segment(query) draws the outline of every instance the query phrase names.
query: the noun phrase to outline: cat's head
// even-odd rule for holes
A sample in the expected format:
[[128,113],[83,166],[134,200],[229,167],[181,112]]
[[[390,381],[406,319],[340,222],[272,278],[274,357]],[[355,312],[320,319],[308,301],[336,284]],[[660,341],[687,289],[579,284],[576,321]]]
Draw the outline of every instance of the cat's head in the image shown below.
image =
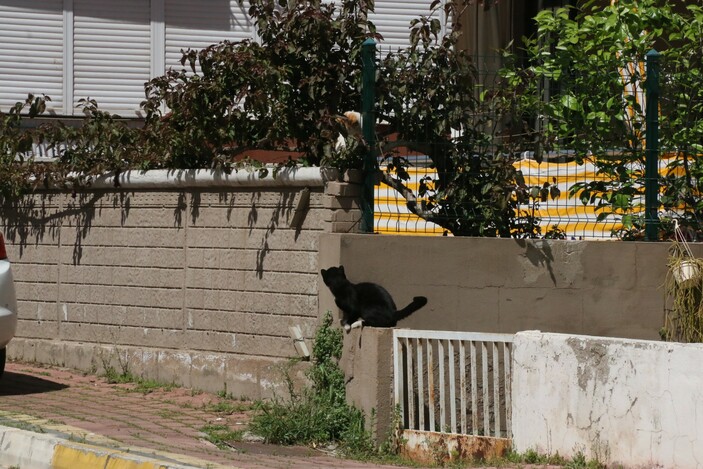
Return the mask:
[[340,265],[341,266],[335,267],[331,267],[328,269],[321,269],[321,273],[323,280],[326,285],[330,287],[336,283],[341,280],[346,280],[345,272],[344,271],[344,267]]

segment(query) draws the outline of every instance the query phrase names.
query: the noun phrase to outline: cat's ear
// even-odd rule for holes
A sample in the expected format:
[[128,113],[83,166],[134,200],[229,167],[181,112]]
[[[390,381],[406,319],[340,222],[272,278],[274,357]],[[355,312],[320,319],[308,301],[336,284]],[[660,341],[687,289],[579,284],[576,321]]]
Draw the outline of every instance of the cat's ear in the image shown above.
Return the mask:
[[343,274],[345,274],[343,265],[340,265],[339,268],[340,272]]
[[326,275],[327,271],[326,269],[321,269],[321,275],[324,275],[322,276]]

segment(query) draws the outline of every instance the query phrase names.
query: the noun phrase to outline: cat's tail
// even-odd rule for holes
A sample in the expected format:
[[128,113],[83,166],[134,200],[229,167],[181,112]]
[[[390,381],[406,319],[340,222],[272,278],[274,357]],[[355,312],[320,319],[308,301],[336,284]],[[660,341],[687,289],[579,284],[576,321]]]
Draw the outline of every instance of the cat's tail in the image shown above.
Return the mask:
[[427,298],[423,296],[416,296],[409,305],[402,309],[396,312],[396,320],[400,320],[405,318],[414,312],[421,308],[427,304]]

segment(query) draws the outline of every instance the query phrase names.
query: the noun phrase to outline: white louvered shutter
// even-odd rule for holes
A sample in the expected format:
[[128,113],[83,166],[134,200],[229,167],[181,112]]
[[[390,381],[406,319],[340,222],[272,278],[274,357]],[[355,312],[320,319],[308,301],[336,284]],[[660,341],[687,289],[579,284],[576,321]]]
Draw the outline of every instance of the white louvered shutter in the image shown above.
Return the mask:
[[63,0],[3,0],[0,4],[0,109],[4,112],[18,101],[24,101],[28,93],[49,95],[52,99],[47,109],[62,114],[63,100]]
[[254,29],[248,15],[249,3],[244,1],[242,7],[237,0],[224,1],[220,0],[165,0],[165,35],[166,69],[173,68],[181,69],[180,60],[182,56],[181,49],[202,49],[208,46],[226,40],[237,41],[249,38],[254,38]]
[[[383,36],[383,41],[381,41],[379,47],[382,51],[386,51],[390,49],[396,50],[400,48],[407,48],[410,44],[410,24],[412,20],[430,14],[430,6],[433,0],[376,0],[375,5],[375,11],[368,17],[376,26],[378,32]],[[444,23],[444,11],[440,8],[434,15]]]
[[100,109],[126,116],[135,116],[144,97],[144,83],[150,79],[151,61],[150,4],[149,0],[122,0],[118,2],[106,0],[74,0],[74,105],[79,99],[90,97],[97,101]]

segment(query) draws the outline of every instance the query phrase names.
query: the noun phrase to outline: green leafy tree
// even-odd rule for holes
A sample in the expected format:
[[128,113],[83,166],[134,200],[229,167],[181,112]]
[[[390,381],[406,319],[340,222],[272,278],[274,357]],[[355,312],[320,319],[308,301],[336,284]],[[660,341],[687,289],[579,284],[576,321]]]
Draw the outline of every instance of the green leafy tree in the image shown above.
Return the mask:
[[[519,153],[531,144],[526,120],[517,113],[517,99],[524,83],[506,77],[490,88],[482,88],[477,81],[477,70],[470,55],[457,44],[463,32],[457,22],[447,34],[440,35],[439,13],[451,18],[459,18],[467,2],[449,3],[438,13],[439,2],[433,2],[431,7],[435,14],[417,19],[412,23],[410,48],[387,55],[380,65],[379,91],[380,99],[378,112],[383,120],[389,123],[387,132],[390,136],[382,141],[381,150],[388,169],[383,176],[385,182],[395,188],[406,198],[408,208],[417,215],[441,226],[454,235],[517,237],[540,236],[539,220],[534,210],[522,211],[519,207],[531,204],[533,209],[542,201],[558,196],[558,189],[549,183],[541,187],[529,187],[521,173],[514,166]],[[396,150],[402,146],[428,157],[437,175],[423,178],[416,195],[406,185],[408,163]]]
[[642,236],[645,150],[644,149],[645,111],[642,97],[646,84],[644,66],[646,53],[655,48],[662,53],[660,125],[660,147],[671,159],[665,177],[660,180],[662,209],[667,216],[679,218],[682,224],[698,228],[701,200],[697,177],[701,172],[699,157],[703,125],[703,89],[700,51],[703,44],[700,33],[702,14],[700,1],[692,2],[684,8],[674,8],[674,3],[661,0],[621,0],[608,7],[589,1],[580,9],[567,8],[543,11],[536,16],[537,35],[526,43],[530,67],[516,74],[516,80],[524,82],[531,91],[523,97],[522,109],[532,109],[538,127],[540,147],[545,150],[561,148],[573,149],[578,163],[590,159],[598,168],[598,179],[579,183],[570,188],[570,194],[587,203],[596,204],[600,211],[599,218],[616,217],[622,220],[624,228],[618,235],[627,239]]
[[[287,150],[295,157],[315,166],[332,162],[352,167],[356,162],[336,161],[333,146],[340,127],[338,119],[343,112],[359,108],[360,48],[365,38],[376,37],[374,25],[368,21],[368,11],[373,8],[373,0],[347,0],[334,4],[317,1],[282,0],[279,4],[264,0],[253,0],[248,14],[258,27],[259,41],[223,42],[199,51],[188,50],[180,61],[187,69],[173,70],[149,83],[146,89],[147,143],[152,150],[162,152],[162,166],[178,168],[226,167],[255,149]],[[164,114],[164,103],[169,111]]]
[[[248,159],[253,150],[266,149],[288,151],[292,161],[343,168],[360,168],[363,154],[369,150],[356,132],[347,134],[345,150],[335,149],[336,137],[345,130],[339,119],[344,111],[359,110],[361,75],[360,47],[366,38],[380,38],[368,16],[374,5],[372,0],[347,0],[333,4],[314,0],[251,0],[249,12],[260,36],[258,41],[223,42],[199,51],[185,51],[181,68],[150,81],[145,88],[145,124],[137,130],[101,110],[93,99],[81,102],[87,119],[78,129],[53,123],[30,135],[33,142],[45,141],[58,157],[52,165],[24,165],[24,179],[39,184],[86,183],[97,174],[135,169],[219,168],[229,171]],[[439,15],[457,19],[470,0],[441,5],[437,0],[431,4],[427,15],[412,21],[409,30],[411,47],[384,56],[379,63],[377,116],[388,123],[386,135],[382,135],[380,155],[389,163],[383,179],[401,191],[413,213],[439,224],[455,235],[502,236],[539,236],[535,207],[539,202],[558,193],[554,187],[529,187],[512,163],[523,146],[526,120],[514,111],[523,83],[508,76],[496,89],[480,89],[476,83],[476,71],[468,54],[456,46],[462,31],[457,22],[442,36]],[[408,161],[396,151],[402,146],[426,154],[438,176],[424,178],[416,195],[406,185]],[[529,204],[533,209],[521,212],[521,204]]]

